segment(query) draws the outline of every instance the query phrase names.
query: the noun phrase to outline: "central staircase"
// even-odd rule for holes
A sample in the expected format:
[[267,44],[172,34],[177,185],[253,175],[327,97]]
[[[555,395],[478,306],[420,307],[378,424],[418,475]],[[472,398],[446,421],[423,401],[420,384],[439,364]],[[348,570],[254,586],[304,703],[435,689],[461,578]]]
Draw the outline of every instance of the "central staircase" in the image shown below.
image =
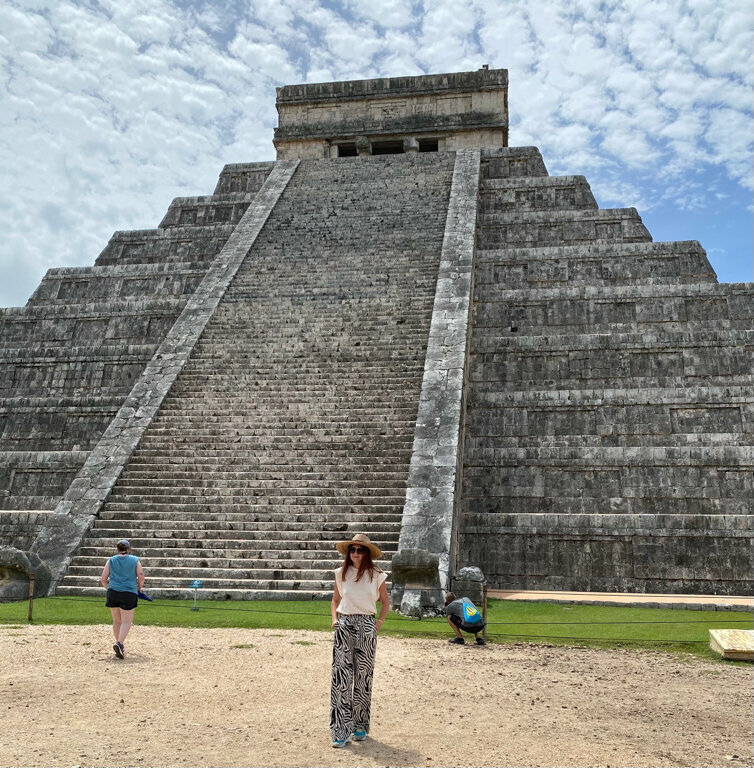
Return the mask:
[[332,591],[332,572],[341,562],[333,543],[363,531],[385,551],[384,568],[396,549],[453,167],[452,153],[302,161],[173,387],[70,566],[57,595],[101,594],[98,576],[117,539],[128,538],[145,567],[147,589],[154,597],[190,597],[189,581],[203,579],[199,597],[219,599],[324,598]]

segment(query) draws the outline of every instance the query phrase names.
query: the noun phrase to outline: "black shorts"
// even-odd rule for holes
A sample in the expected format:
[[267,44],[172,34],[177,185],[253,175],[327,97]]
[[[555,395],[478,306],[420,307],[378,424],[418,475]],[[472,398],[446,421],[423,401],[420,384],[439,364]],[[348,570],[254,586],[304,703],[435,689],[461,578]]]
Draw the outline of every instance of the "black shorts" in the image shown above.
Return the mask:
[[136,608],[138,603],[138,597],[136,593],[125,591],[119,591],[108,588],[106,598],[106,607],[115,608],[119,608],[122,610],[132,610]]
[[484,629],[484,622],[480,622],[475,624],[468,624],[462,621],[460,617],[456,615],[450,615],[448,618],[454,625],[463,631],[472,634],[476,634],[480,632]]

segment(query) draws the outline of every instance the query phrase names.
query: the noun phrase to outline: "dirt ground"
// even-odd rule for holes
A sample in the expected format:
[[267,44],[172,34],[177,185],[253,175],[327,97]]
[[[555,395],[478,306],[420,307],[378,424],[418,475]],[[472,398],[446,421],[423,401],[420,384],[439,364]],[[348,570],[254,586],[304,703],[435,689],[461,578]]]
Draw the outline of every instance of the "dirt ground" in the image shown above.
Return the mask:
[[752,764],[752,669],[657,653],[511,645],[452,646],[441,640],[379,638],[370,738],[341,750],[331,749],[328,729],[330,637],[327,633],[266,630],[133,628],[124,662],[113,657],[109,627],[0,627],[0,766],[747,766]]

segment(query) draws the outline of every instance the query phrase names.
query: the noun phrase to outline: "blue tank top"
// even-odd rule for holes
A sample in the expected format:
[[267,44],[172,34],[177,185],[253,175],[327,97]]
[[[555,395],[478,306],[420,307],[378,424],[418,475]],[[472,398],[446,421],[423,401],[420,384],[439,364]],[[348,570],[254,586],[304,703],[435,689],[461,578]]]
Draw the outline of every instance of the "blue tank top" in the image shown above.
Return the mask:
[[109,559],[110,569],[108,588],[118,591],[137,593],[138,591],[136,570],[138,559],[136,556],[130,554],[126,555],[117,555],[113,556]]

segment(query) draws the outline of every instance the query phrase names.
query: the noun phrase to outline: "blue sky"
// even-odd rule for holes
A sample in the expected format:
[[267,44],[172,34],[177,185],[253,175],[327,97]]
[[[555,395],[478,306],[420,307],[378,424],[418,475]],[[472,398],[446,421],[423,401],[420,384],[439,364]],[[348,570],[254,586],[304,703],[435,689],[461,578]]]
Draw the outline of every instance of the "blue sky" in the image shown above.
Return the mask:
[[608,0],[348,0],[325,2],[314,0],[3,0],[0,56],[0,306],[23,305],[48,267],[91,265],[114,231],[156,227],[173,197],[211,193],[223,164],[274,159],[275,87],[285,84],[479,69],[482,64],[509,69],[510,144],[539,146],[551,174],[585,174],[601,207],[636,206],[656,240],[695,239],[702,243],[721,281],[752,281],[752,13],[750,0],[662,0],[621,2]]

